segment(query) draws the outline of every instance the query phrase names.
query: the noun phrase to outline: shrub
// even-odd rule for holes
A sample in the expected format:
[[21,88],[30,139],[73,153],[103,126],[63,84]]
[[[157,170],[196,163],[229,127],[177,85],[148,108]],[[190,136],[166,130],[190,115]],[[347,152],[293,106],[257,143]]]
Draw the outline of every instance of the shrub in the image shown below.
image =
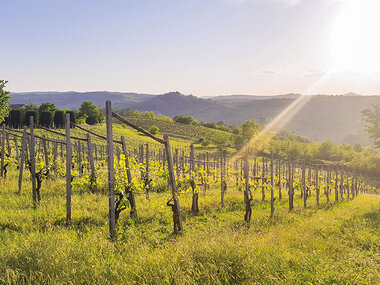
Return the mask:
[[30,111],[26,111],[24,120],[25,120],[24,122],[26,126],[29,126],[30,124],[30,118],[32,115],[34,119],[34,123],[38,123],[39,122],[38,119],[38,111],[36,110],[28,110]]
[[45,127],[52,127],[54,119],[53,114],[52,112],[46,111],[42,111],[40,114],[40,125],[44,126]]
[[23,122],[23,116],[22,110],[18,109],[12,109],[10,112],[9,116],[8,121],[7,123],[11,125],[12,127],[16,128],[22,126]]
[[54,119],[54,124],[56,128],[63,128],[65,124],[65,116],[63,111],[61,110],[59,110],[55,112]]
[[153,135],[159,134],[158,133],[159,131],[159,127],[158,127],[154,125],[150,127],[148,131]]

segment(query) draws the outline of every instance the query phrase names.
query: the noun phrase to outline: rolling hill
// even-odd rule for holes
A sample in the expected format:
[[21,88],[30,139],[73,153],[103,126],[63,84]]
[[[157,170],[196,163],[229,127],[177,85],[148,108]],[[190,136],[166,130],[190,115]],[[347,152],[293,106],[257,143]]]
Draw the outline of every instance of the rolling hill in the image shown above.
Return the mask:
[[[105,100],[112,100],[113,107],[136,109],[140,111],[150,111],[172,117],[179,115],[192,115],[198,120],[214,122],[223,121],[228,124],[235,126],[247,120],[253,119],[264,125],[269,122],[301,96],[297,94],[290,94],[275,96],[259,96],[239,95],[221,96],[210,98],[202,98],[190,95],[186,96],[178,92],[173,92],[161,95],[140,94],[134,93],[100,92],[88,92],[84,93],[76,92],[38,92],[34,93],[12,93],[11,103],[34,103],[38,104],[49,101],[61,108],[76,108],[85,100],[93,101],[100,107],[104,107]],[[380,96],[362,96],[352,93],[336,96],[319,95],[307,97],[307,101],[299,111],[292,117],[286,117],[287,123],[285,128],[316,140],[331,140],[338,143],[348,143],[353,144],[358,143],[366,145],[371,144],[365,131],[361,115],[362,110],[369,107],[373,104],[380,104]]]

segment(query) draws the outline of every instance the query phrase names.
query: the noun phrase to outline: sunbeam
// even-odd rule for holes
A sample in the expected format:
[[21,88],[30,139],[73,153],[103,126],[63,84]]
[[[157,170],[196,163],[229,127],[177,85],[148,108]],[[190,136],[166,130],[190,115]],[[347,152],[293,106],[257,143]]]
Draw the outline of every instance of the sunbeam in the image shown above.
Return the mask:
[[[242,147],[240,151],[235,154],[231,159],[232,161],[236,159],[242,155],[246,150],[249,146],[256,145],[264,144],[271,138],[288,123],[289,123],[294,116],[299,112],[312,97],[311,95],[301,95],[296,99],[279,114],[269,123],[255,136],[246,144]],[[323,75],[306,90],[305,90],[303,94],[309,94],[313,93],[326,83],[329,79],[333,73],[333,70],[330,70]]]

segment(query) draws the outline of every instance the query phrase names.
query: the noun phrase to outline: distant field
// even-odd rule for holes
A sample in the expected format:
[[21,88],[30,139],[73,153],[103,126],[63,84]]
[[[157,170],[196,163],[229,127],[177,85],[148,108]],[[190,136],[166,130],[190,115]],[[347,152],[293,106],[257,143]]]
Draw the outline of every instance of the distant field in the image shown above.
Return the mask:
[[169,193],[151,193],[150,203],[145,199],[145,195],[137,195],[138,219],[132,221],[128,216],[128,209],[122,213],[118,233],[118,239],[114,244],[108,237],[107,196],[74,190],[72,200],[73,218],[71,226],[65,226],[65,183],[63,177],[43,182],[41,204],[34,209],[31,199],[30,180],[26,178],[21,195],[16,194],[17,173],[13,169],[6,180],[0,180],[0,283],[5,284],[248,284],[380,284],[380,196],[363,194],[353,200],[345,200],[337,205],[333,203],[325,204],[324,198],[320,207],[315,206],[315,196],[309,197],[309,209],[303,210],[300,194],[296,192],[295,211],[288,213],[286,194],[282,201],[277,201],[274,220],[269,219],[269,201],[261,202],[259,191],[254,193],[252,221],[249,227],[244,223],[243,193],[231,187],[226,194],[226,207],[221,210],[219,185],[213,186],[206,196],[200,193],[200,213],[194,216],[190,210],[192,193],[180,195],[183,214],[184,234],[176,237],[172,235],[172,218],[170,209],[164,205],[170,197]]

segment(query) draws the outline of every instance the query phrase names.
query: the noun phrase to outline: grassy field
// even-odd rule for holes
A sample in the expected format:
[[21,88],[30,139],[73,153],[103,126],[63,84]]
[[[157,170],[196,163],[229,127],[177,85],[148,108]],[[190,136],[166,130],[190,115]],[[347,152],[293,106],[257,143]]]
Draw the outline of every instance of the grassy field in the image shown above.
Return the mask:
[[171,197],[169,193],[152,194],[149,202],[144,195],[137,195],[138,218],[134,221],[128,217],[128,209],[122,213],[116,242],[111,242],[108,238],[107,196],[98,194],[82,193],[74,189],[72,200],[73,218],[71,225],[65,226],[65,186],[63,178],[44,182],[42,188],[42,201],[35,209],[32,204],[30,182],[26,178],[21,195],[16,193],[16,173],[13,169],[6,180],[0,180],[0,283],[5,284],[247,284],[380,284],[380,196],[367,194],[335,204],[325,204],[325,198],[319,208],[315,204],[315,197],[310,197],[308,209],[303,209],[299,193],[296,193],[295,210],[292,214],[287,211],[287,198],[277,202],[274,220],[269,219],[269,201],[261,202],[259,192],[255,193],[251,226],[243,222],[244,209],[243,194],[230,188],[226,195],[226,207],[221,210],[218,186],[200,197],[200,213],[196,217],[190,213],[191,194],[182,194],[180,198],[183,215],[184,235],[173,237],[171,211],[164,203]]

